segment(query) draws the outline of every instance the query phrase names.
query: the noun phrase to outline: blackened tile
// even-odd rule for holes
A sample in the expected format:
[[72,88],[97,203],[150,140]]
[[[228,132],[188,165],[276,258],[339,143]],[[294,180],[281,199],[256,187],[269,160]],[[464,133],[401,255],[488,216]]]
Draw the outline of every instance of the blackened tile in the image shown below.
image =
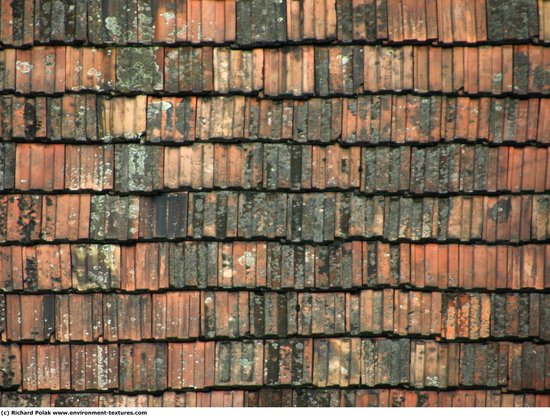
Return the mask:
[[121,344],[119,349],[120,353],[119,364],[119,388],[126,391],[159,391],[167,389],[167,378],[169,361],[167,344],[163,343],[137,343],[135,344]]
[[3,344],[0,347],[0,362],[5,373],[2,373],[0,380],[0,384],[3,389],[20,386],[22,384],[21,359],[20,347],[15,344]]
[[2,143],[0,146],[0,190],[10,190],[14,188],[15,182],[15,170],[16,172],[15,163],[15,145],[8,143]]
[[163,165],[162,156],[162,148],[153,146],[144,147],[131,144],[133,145],[117,145],[115,148],[115,190],[123,192],[150,191],[160,189],[162,184],[162,169]]
[[261,385],[263,381],[264,350],[262,341],[254,340],[249,341],[225,342],[216,342],[216,362],[215,360],[216,385],[239,385],[254,386]]
[[163,89],[163,69],[159,67],[158,60],[158,54],[162,52],[155,48],[135,47],[137,48],[121,48],[117,50],[116,65],[116,84],[118,89],[123,92],[136,92],[140,91],[151,92]]
[[395,385],[409,382],[409,362],[410,344],[409,340],[404,339],[396,340],[374,339],[363,339],[361,343],[361,383],[365,385],[372,386],[383,384],[388,384]]

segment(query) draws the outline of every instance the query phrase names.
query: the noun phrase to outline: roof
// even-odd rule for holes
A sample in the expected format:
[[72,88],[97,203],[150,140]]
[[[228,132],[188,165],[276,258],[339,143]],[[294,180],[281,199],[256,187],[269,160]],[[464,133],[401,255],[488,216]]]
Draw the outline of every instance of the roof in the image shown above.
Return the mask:
[[81,1],[13,0],[0,3],[0,406],[550,406],[550,2],[541,0],[485,0],[467,2],[446,0],[145,0]]

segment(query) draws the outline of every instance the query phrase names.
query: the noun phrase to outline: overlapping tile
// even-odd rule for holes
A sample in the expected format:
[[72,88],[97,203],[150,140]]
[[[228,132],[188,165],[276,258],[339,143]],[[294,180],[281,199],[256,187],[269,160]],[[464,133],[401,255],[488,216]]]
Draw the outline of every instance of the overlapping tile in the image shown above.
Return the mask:
[[548,406],[550,348],[549,189],[548,146],[550,131],[548,4],[539,0],[481,0],[476,2],[409,0],[195,0],[35,1],[1,1],[0,36],[0,298],[0,405],[5,406]]

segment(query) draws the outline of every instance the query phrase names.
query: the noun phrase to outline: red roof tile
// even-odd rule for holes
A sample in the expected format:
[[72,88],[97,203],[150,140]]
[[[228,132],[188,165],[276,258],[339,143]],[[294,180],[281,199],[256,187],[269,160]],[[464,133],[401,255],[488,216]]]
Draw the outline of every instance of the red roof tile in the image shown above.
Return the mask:
[[448,0],[284,0],[152,0],[56,2],[22,0],[0,2],[0,326],[0,406],[128,407],[179,406],[549,406],[550,289],[550,199],[549,9],[545,1],[525,0],[460,2]]

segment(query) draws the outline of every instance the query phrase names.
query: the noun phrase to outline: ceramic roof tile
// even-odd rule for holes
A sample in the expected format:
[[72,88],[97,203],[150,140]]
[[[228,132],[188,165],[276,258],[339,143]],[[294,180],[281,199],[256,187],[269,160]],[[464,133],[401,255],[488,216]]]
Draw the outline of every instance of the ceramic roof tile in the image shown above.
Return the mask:
[[208,392],[189,392],[179,393],[168,391],[161,395],[88,393],[80,394],[23,394],[11,391],[2,393],[2,401],[8,406],[22,405],[32,407],[62,406],[69,407],[158,407],[162,406],[213,407],[229,406],[294,407],[342,407],[347,406],[368,407],[422,407],[433,406],[448,407],[506,407],[548,406],[549,397],[543,394],[526,394],[502,393],[497,390],[480,390],[473,389],[439,392],[426,390],[386,389],[294,389],[267,388],[258,390],[215,390]]
[[498,143],[549,142],[545,124],[548,102],[547,98],[516,99],[508,98],[433,96],[428,98],[415,95],[369,95],[356,98],[293,100],[259,100],[237,96],[205,98],[201,97],[150,99],[147,112],[147,140],[154,142],[177,143],[196,140],[235,140],[239,138],[277,141],[292,140],[299,142],[388,143],[412,142],[416,143],[435,142],[441,139],[468,141],[488,141]]
[[[471,5],[464,5],[446,0],[438,0],[437,7],[432,7],[424,0],[381,0],[377,1],[327,0],[299,5],[290,1],[273,4],[258,0],[217,0],[177,2],[144,0],[115,0],[105,7],[97,0],[48,3],[22,0],[5,6],[6,16],[2,21],[0,42],[5,45],[16,46],[65,42],[71,44],[83,42],[95,45],[138,43],[148,45],[152,43],[231,43],[236,41],[238,45],[249,45],[336,40],[340,42],[378,42],[437,41],[445,43],[475,43],[491,41],[518,41],[527,42],[540,38],[546,41],[544,29],[545,4],[534,0],[512,1],[506,11],[500,10],[494,1],[481,1]],[[505,21],[514,22],[507,27]]]
[[549,10],[545,1],[525,0],[464,2],[413,0],[185,0],[45,1],[0,1],[0,326],[0,406],[131,407],[198,406],[549,406],[550,256],[549,81]]

